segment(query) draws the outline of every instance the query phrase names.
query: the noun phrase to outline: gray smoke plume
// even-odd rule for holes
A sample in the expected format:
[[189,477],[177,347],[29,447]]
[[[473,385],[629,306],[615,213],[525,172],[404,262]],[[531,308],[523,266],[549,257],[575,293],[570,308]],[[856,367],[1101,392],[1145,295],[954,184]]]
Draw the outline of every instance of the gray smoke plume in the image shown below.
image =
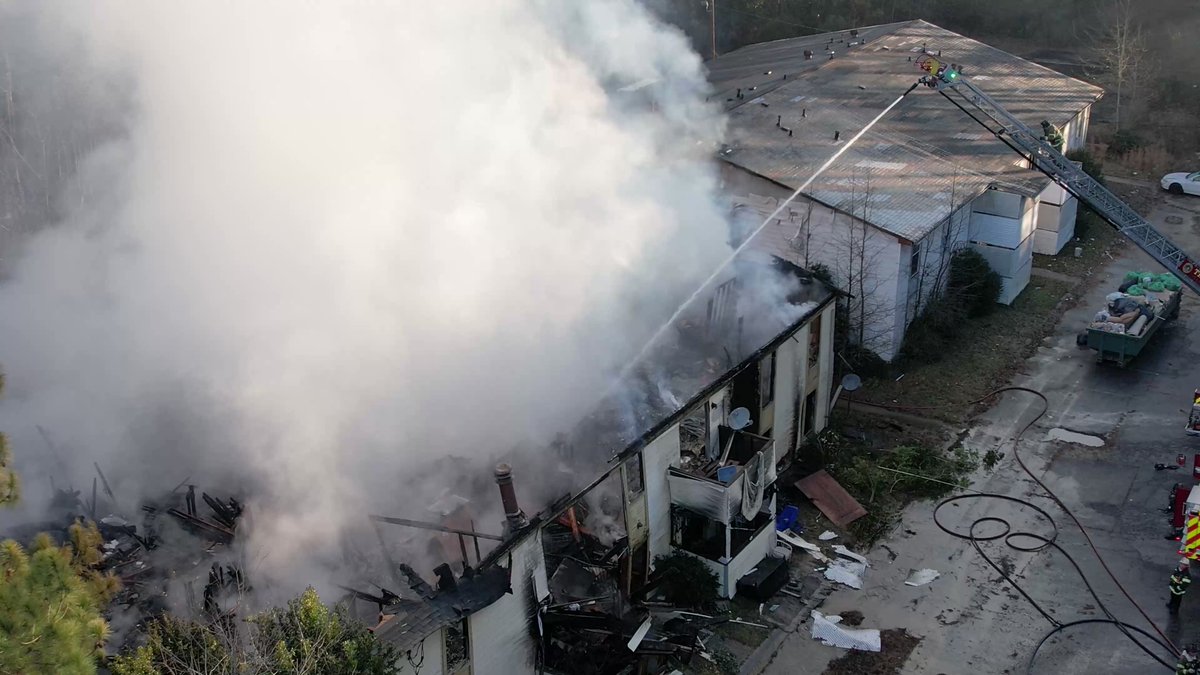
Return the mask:
[[[484,480],[448,457],[489,460],[519,446],[544,445],[586,414],[619,368],[729,249],[710,153],[723,134],[720,113],[705,103],[702,64],[680,33],[655,21],[632,0],[573,3],[496,0],[438,3],[33,2],[4,5],[2,11],[39,19],[6,56],[16,64],[67,53],[74,80],[121,99],[102,113],[121,111],[56,196],[54,217],[5,252],[8,278],[0,287],[0,359],[9,387],[0,412],[35,504],[50,471],[61,484],[90,484],[92,460],[100,462],[123,500],[168,489],[182,480],[249,489],[252,545],[282,577],[313,584],[312,565],[334,558],[340,534],[375,509],[413,513],[442,490]],[[47,429],[53,451],[35,428]]]

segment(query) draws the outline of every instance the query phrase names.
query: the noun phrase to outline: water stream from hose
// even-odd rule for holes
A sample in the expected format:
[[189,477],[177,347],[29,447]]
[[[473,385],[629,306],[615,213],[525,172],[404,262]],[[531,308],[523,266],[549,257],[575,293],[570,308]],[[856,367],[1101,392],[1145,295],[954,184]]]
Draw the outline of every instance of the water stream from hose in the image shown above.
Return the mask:
[[748,247],[752,240],[820,176],[834,164],[838,159],[908,95],[916,88],[915,84],[898,97],[852,137],[848,140],[785,200],[738,246],[720,263],[703,283],[681,303],[671,316],[661,325],[639,351],[635,358],[631,359],[619,373],[605,395],[607,397],[630,373],[642,360],[650,349],[670,328],[679,318],[687,306],[697,298],[744,249]]

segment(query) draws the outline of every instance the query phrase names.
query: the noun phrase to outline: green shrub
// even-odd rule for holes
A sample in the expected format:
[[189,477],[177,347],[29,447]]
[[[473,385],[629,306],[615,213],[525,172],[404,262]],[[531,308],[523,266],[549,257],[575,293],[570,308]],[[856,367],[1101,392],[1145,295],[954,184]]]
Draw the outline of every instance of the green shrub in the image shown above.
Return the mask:
[[1141,138],[1133,131],[1127,129],[1123,129],[1116,132],[1108,146],[1107,153],[1108,157],[1121,157],[1144,144]]
[[1075,237],[1082,239],[1093,236],[1108,225],[1101,217],[1089,208],[1081,204],[1077,212],[1074,234]]
[[947,285],[943,292],[927,302],[921,313],[907,329],[901,351],[902,359],[915,363],[933,363],[939,360],[955,338],[959,336],[967,319],[981,317],[995,310],[1002,288],[1002,281],[978,252],[970,250],[956,252],[951,260]]
[[888,377],[891,371],[888,363],[871,350],[860,345],[846,344],[842,351],[842,357],[849,372],[857,374],[864,378],[875,378]]
[[927,310],[924,314],[916,318],[907,329],[902,345],[900,355],[903,361],[914,363],[934,363],[940,360],[949,345],[949,338],[944,334],[935,328],[931,313]]
[[669,602],[678,606],[701,608],[711,605],[718,597],[718,577],[700,560],[683,552],[675,551],[665,556],[658,556],[655,560],[655,575],[659,577],[659,588]]
[[[984,316],[994,311],[1002,290],[1002,281],[999,275],[992,270],[986,260],[976,251],[967,249],[958,252],[951,258],[946,297],[952,303],[960,304],[967,317],[974,318]],[[960,327],[958,317],[946,317]],[[951,309],[943,304],[941,311]]]
[[1096,182],[1104,183],[1103,168],[1102,162],[1096,159],[1092,153],[1086,150],[1075,150],[1067,153],[1066,157],[1073,161],[1081,162],[1083,171],[1093,178]]
[[833,274],[829,267],[821,263],[813,263],[806,268],[812,276],[830,286],[833,286]]

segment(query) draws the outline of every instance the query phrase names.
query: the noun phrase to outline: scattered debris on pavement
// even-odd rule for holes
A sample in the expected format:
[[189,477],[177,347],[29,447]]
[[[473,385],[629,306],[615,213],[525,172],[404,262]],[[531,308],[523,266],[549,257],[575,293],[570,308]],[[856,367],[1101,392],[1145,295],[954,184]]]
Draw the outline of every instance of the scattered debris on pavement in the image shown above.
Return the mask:
[[862,612],[855,610],[847,610],[849,611],[844,611],[839,614],[842,618],[841,624],[854,627],[860,626],[865,618]]
[[880,633],[881,652],[852,651],[830,662],[823,675],[896,675],[901,672],[910,655],[922,639],[908,634],[904,629],[887,629]]
[[865,566],[869,566],[869,564],[865,557],[850,550],[843,545],[839,544],[833,546],[834,552],[841,556],[863,564]]
[[940,574],[937,570],[925,568],[921,569],[913,570],[905,582],[906,585],[917,587],[925,585],[938,578]]
[[811,613],[812,621],[811,636],[827,646],[878,653],[881,649],[881,635],[878,629],[869,629],[849,628],[841,626],[842,617],[835,615],[826,616],[813,609]]
[[824,572],[825,578],[857,590],[862,588],[866,566],[860,563],[840,559],[832,562],[827,566]]

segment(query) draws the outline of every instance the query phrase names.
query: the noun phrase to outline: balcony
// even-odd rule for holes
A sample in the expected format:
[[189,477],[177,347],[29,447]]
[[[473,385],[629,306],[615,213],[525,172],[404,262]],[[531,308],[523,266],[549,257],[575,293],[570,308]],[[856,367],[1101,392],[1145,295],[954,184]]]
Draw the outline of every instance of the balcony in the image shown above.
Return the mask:
[[764,491],[776,480],[775,440],[722,426],[719,430],[721,454],[716,460],[701,459],[686,466],[669,469],[668,481],[672,504],[726,525],[739,516],[747,520],[753,520],[762,507]]

